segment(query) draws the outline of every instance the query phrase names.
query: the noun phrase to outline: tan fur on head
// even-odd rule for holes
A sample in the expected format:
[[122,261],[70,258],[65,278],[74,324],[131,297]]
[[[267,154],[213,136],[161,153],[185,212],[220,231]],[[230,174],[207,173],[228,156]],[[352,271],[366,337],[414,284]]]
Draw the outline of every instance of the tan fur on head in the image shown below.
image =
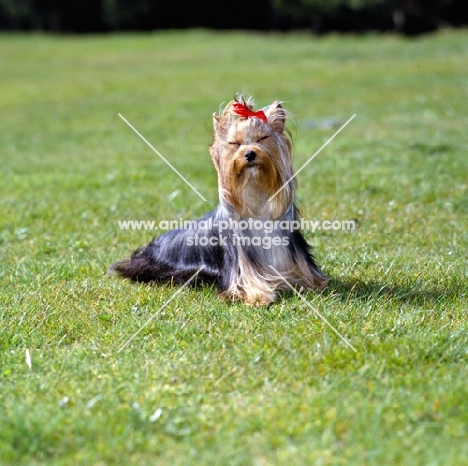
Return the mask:
[[[213,115],[215,139],[210,148],[210,153],[219,177],[220,200],[232,207],[243,217],[277,219],[284,213],[294,199],[294,182],[281,191],[271,202],[267,200],[280,189],[293,174],[292,163],[292,144],[289,133],[285,129],[286,114],[280,102],[275,102],[263,110],[267,118],[267,123],[256,117],[241,118],[233,112],[233,106],[237,101],[232,101],[225,108],[221,115]],[[253,109],[253,101],[243,99],[243,103],[248,109]]]

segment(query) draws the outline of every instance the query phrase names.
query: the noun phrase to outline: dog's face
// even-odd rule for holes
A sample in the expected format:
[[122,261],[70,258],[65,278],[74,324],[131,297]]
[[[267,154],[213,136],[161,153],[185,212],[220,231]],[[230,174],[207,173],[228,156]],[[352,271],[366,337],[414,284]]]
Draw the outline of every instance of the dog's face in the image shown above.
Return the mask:
[[210,147],[210,153],[219,176],[220,199],[232,207],[243,217],[277,219],[284,213],[293,200],[294,181],[292,181],[270,201],[268,199],[277,193],[292,176],[291,143],[285,131],[285,113],[279,102],[275,102],[264,111],[264,119],[256,117],[238,117],[233,111],[234,102],[230,102],[221,116],[213,115],[215,135],[215,140]]

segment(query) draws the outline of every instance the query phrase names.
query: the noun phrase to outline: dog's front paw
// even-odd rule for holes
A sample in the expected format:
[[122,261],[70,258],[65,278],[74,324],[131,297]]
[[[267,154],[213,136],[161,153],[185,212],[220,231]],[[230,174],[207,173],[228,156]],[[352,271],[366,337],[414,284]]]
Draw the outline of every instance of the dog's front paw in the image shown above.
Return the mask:
[[267,306],[275,302],[277,297],[277,292],[267,292],[260,290],[256,290],[250,289],[248,293],[244,290],[229,290],[229,291],[220,293],[219,297],[229,302],[236,302],[243,301],[246,305],[256,307],[262,307]]
[[268,293],[259,292],[245,296],[244,301],[247,305],[257,307],[262,307],[267,306],[275,302],[277,297],[276,292]]

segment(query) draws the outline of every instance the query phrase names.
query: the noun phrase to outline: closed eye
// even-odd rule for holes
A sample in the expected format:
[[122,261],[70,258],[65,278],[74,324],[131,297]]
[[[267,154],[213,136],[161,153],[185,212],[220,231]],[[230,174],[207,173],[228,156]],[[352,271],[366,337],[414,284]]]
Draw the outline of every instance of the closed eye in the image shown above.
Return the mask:
[[229,142],[229,144],[234,145],[240,146],[240,143],[233,141],[234,142]]
[[269,137],[271,135],[267,135],[257,140],[257,143],[259,143]]

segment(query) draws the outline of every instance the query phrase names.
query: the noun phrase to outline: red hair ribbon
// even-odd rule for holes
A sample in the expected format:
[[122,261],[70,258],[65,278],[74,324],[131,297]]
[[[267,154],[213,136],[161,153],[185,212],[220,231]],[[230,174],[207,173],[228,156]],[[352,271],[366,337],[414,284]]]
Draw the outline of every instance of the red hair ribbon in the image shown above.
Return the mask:
[[267,123],[267,118],[265,114],[262,110],[256,112],[251,110],[244,105],[238,102],[233,104],[233,109],[234,113],[242,117],[247,118],[252,117],[261,119],[264,123]]

